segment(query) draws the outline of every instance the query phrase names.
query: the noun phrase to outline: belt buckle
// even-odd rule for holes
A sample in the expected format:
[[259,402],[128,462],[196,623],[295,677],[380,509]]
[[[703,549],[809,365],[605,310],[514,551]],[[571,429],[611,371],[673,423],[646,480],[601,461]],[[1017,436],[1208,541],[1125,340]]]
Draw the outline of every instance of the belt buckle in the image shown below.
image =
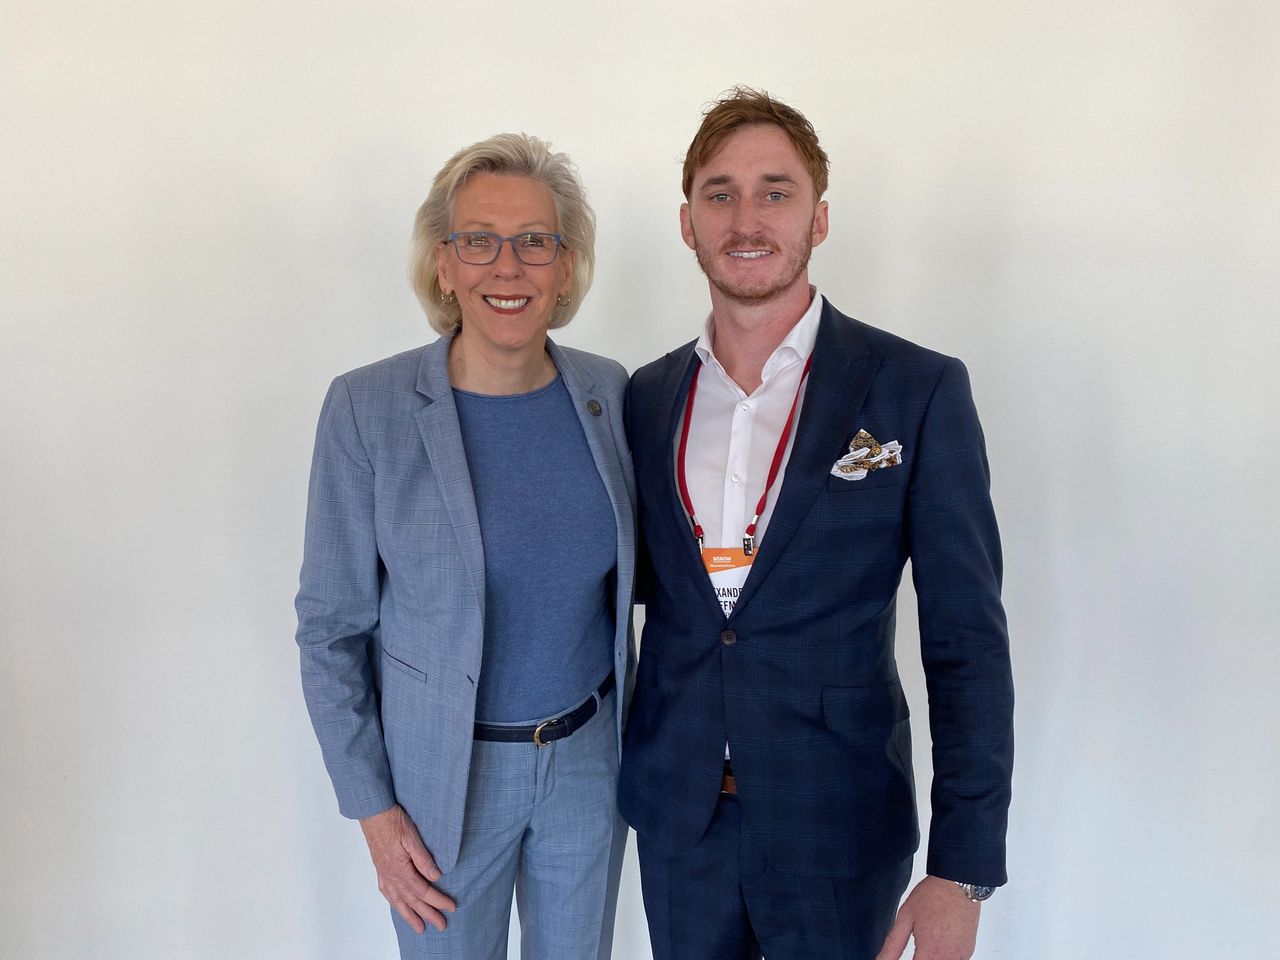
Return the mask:
[[549,744],[541,739],[541,735],[544,728],[561,720],[563,718],[554,718],[542,722],[537,725],[533,734],[533,742],[540,748]]

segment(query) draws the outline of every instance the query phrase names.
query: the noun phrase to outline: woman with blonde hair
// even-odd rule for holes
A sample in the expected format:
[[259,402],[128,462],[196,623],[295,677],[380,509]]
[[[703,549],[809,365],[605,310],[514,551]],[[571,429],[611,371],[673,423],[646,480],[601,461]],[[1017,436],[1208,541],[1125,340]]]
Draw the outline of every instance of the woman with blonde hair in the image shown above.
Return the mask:
[[513,890],[518,902],[525,958],[597,960],[608,957],[625,829],[616,812],[615,795],[623,706],[634,659],[630,620],[634,566],[633,479],[621,417],[626,373],[616,362],[554,344],[547,332],[570,322],[591,285],[595,220],[569,158],[527,135],[501,134],[460,151],[440,171],[415,219],[412,282],[439,340],[337,377],[320,416],[311,479],[297,630],[305,698],[342,813],[361,822],[382,891],[391,904],[402,957],[504,958]]

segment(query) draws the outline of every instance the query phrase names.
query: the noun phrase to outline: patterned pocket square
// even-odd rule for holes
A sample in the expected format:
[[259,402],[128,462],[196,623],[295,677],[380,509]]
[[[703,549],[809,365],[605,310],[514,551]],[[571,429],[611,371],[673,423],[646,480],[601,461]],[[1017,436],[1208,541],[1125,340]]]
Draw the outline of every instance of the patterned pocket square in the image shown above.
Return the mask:
[[863,429],[859,429],[850,444],[849,452],[833,464],[830,474],[851,481],[863,479],[871,471],[892,467],[901,464],[901,443],[892,440],[882,445]]

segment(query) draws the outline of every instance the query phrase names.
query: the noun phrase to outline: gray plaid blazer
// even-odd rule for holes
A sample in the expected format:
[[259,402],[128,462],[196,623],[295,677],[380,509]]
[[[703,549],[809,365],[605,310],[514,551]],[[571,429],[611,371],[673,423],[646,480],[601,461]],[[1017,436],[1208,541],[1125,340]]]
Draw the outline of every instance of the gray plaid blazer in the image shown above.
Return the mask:
[[[480,528],[447,367],[449,336],[338,377],[331,384],[320,416],[310,480],[304,555],[296,604],[304,696],[342,814],[353,819],[377,814],[397,802],[408,811],[442,871],[455,866],[461,837],[484,628],[485,570]],[[548,349],[572,398],[616,518],[617,539],[615,661],[619,739],[633,680],[635,656],[631,624],[634,570],[634,477],[621,414],[627,374],[617,362],[548,342]]]

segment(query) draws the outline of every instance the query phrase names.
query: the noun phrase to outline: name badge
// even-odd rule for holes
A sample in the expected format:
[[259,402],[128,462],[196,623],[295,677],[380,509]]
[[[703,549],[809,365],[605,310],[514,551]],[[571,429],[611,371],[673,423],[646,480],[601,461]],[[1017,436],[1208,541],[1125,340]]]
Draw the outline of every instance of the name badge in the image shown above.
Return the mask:
[[702,550],[702,558],[716,595],[726,616],[731,614],[750,570],[755,554],[747,555],[742,548],[704,548]]

